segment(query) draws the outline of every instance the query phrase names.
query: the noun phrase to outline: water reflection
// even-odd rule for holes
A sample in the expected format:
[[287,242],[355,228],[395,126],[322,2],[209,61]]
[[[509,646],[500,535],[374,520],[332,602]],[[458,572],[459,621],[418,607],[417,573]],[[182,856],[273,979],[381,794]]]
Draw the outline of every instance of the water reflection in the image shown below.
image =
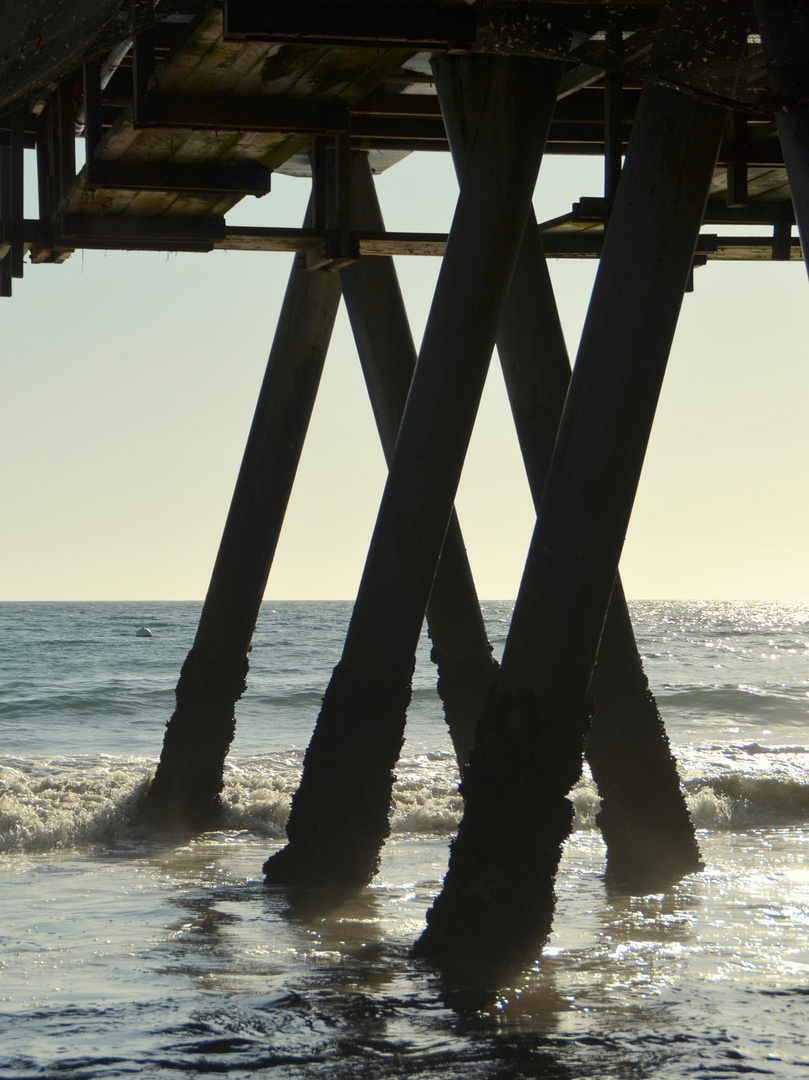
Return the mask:
[[224,1072],[284,1066],[291,1076],[377,1077],[381,1075],[428,1077],[550,1077],[566,1080],[573,1075],[547,1040],[561,1002],[552,978],[541,972],[528,972],[507,989],[483,995],[448,984],[424,963],[409,960],[410,941],[391,914],[404,898],[425,909],[435,885],[371,888],[338,904],[292,903],[283,891],[254,883],[219,882],[222,856],[209,849],[203,853],[189,850],[177,853],[185,871],[198,877],[170,899],[177,916],[166,928],[166,938],[155,947],[156,971],[171,981],[179,980],[199,991],[198,1006],[189,1020],[164,1028],[163,1050],[172,1068],[206,1068]]

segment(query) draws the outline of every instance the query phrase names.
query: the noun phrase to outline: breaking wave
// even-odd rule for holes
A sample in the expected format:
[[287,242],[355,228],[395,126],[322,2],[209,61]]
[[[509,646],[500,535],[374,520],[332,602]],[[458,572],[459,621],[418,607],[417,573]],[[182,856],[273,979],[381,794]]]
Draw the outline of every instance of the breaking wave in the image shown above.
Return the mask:
[[[146,841],[151,834],[137,822],[136,804],[151,774],[152,763],[103,757],[41,759],[6,759],[0,770],[0,852],[41,852],[63,848]],[[683,784],[696,828],[706,830],[744,830],[804,825],[809,819],[809,783],[790,777],[755,776],[743,771],[725,771],[721,776],[689,776]],[[302,754],[296,752],[233,760],[226,769],[222,829],[231,832],[247,831],[281,841],[290,804],[300,776]],[[463,810],[454,762],[449,754],[432,753],[402,760],[393,792],[392,833],[449,836],[456,830]],[[576,812],[575,829],[595,829],[599,799],[592,781],[584,778],[570,795]]]

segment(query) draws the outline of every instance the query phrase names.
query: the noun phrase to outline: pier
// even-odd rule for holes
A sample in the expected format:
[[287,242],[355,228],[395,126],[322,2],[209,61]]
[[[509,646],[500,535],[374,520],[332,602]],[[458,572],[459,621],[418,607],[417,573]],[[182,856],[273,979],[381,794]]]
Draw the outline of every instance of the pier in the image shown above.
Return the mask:
[[[266,881],[290,889],[359,890],[373,878],[388,831],[392,782],[404,735],[417,640],[427,619],[445,715],[458,760],[465,810],[445,881],[414,951],[449,966],[471,955],[516,963],[536,954],[551,930],[554,874],[573,818],[568,795],[587,760],[599,790],[608,879],[629,889],[657,890],[702,866],[665,729],[639,658],[617,569],[683,297],[706,261],[808,259],[809,215],[809,14],[787,0],[563,0],[218,2],[81,0],[70,8],[39,0],[0,17],[0,295],[11,298],[14,280],[83,249],[286,252],[293,256],[289,282],[195,639],[179,677],[176,706],[141,814],[156,827],[203,829],[217,822],[236,703],[248,686],[250,649],[340,302],[346,305],[389,473],[341,658],[326,689],[287,826],[288,844],[265,863]],[[453,501],[496,344],[537,519],[501,666],[493,658]],[[456,213],[448,234],[387,230],[373,177],[419,151],[451,153],[460,186]],[[539,223],[530,204],[543,155],[599,155],[605,164],[602,196],[581,198]],[[573,375],[548,271],[548,257],[600,260]],[[282,227],[231,226],[224,215],[248,194],[272,199],[272,173],[296,175],[312,189],[305,219]],[[441,257],[441,268],[421,348],[414,345],[392,256]],[[35,151],[40,216],[24,215],[25,151]],[[84,141],[84,164],[77,166],[76,137]]]

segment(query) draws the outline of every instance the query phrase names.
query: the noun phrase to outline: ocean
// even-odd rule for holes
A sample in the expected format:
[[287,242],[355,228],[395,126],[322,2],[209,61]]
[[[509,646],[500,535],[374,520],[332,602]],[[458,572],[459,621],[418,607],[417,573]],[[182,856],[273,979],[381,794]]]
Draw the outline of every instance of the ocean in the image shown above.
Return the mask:
[[[805,1078],[809,1071],[809,603],[645,602],[631,604],[639,648],[677,757],[706,867],[667,891],[638,897],[609,891],[603,882],[604,850],[594,819],[599,800],[587,776],[573,792],[577,819],[558,874],[554,935],[534,964],[497,993],[464,993],[409,953],[445,871],[448,847],[461,810],[456,771],[424,638],[392,808],[392,831],[377,879],[361,895],[327,915],[290,914],[282,893],[262,885],[261,862],[284,842],[284,823],[306,746],[348,623],[350,603],[264,603],[254,642],[248,691],[237,707],[237,734],[228,762],[223,827],[193,839],[151,835],[131,823],[130,808],[158,757],[180,667],[194,637],[199,603],[0,603],[0,1080],[220,1075],[225,1077],[320,1078],[646,1078],[717,1080],[739,1075]],[[487,601],[483,610],[496,653],[501,653],[513,605]]]

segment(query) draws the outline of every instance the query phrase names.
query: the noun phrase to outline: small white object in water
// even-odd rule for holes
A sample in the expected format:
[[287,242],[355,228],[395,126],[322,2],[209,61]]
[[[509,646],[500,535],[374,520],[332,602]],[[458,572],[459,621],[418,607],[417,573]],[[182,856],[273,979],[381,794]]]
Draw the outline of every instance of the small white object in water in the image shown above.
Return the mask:
[[150,638],[153,636],[151,630],[145,627],[140,627],[136,632],[136,637]]

